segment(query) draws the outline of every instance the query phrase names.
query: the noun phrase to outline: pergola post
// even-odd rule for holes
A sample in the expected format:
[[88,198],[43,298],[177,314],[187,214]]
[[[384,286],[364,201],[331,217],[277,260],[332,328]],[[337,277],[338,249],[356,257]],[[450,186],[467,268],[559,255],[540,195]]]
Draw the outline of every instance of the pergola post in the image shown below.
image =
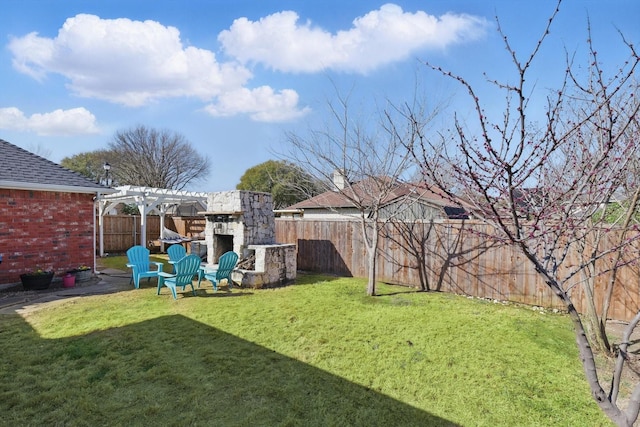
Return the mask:
[[104,257],[104,222],[103,218],[107,211],[113,208],[118,203],[110,203],[99,195],[97,201],[98,207],[98,212],[99,234],[99,249],[100,257]]
[[100,257],[104,257],[104,228],[103,213],[102,213],[100,208],[100,204],[98,204],[99,220],[99,245],[100,245],[99,249]]
[[164,234],[165,225],[166,205],[162,204],[160,208],[160,239],[161,237],[160,244],[160,248],[161,252],[165,252],[165,244],[163,240],[161,240],[165,237]]

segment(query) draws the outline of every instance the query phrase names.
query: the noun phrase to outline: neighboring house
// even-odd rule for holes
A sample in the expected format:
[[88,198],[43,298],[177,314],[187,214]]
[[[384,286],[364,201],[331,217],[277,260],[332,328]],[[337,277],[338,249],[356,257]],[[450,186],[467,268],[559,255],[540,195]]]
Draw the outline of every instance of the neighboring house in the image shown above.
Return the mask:
[[[411,221],[418,220],[451,219],[467,219],[468,215],[462,204],[453,202],[440,192],[426,186],[401,183],[396,183],[382,200],[379,208],[380,218]],[[327,220],[333,220],[353,218],[360,215],[360,211],[346,194],[357,194],[364,207],[371,206],[374,199],[371,194],[375,185],[368,185],[367,181],[361,181],[348,186],[333,182],[336,186],[336,191],[328,191],[284,209],[275,211],[278,216],[285,218],[297,218]],[[370,215],[369,211],[365,210],[365,215]]]
[[68,270],[83,265],[95,267],[95,228],[96,208],[94,199],[100,194],[114,191],[57,164],[0,139],[0,254],[2,258],[0,265],[0,284],[19,283],[21,274],[38,268],[55,271],[58,277]]

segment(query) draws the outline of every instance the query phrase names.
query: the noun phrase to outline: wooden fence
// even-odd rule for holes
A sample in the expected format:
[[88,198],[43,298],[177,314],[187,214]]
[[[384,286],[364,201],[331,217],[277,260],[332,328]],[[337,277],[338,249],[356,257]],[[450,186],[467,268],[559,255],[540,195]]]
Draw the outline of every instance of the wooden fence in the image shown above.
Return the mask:
[[[104,247],[105,253],[123,253],[129,248],[134,245],[140,244],[141,224],[141,217],[133,215],[105,215],[103,219]],[[201,216],[191,217],[177,217],[165,216],[165,227],[177,232],[181,235],[189,237],[195,236],[204,231],[205,223],[205,218]],[[148,241],[148,246],[155,251],[159,250],[160,224],[160,216],[150,215],[146,217],[146,233]],[[96,236],[97,248],[99,244],[99,237]]]
[[[410,286],[422,286],[430,289],[484,298],[509,301],[550,308],[564,308],[557,297],[538,275],[533,267],[516,248],[508,246],[492,246],[485,237],[489,232],[486,225],[466,223],[464,230],[459,222],[444,221],[437,223],[417,223],[405,224],[401,227],[387,226],[378,257],[378,279],[385,282]],[[298,250],[298,269],[358,277],[367,277],[367,258],[365,245],[361,237],[360,223],[350,221],[323,221],[276,219],[276,239],[278,243],[296,243]],[[639,273],[637,267],[630,265],[619,270],[609,317],[629,321],[638,310],[640,298]],[[576,275],[576,283],[571,289],[571,296],[579,311],[585,312],[585,298],[583,286],[578,283]],[[595,287],[597,307],[601,305],[609,275],[597,277]],[[410,234],[412,239],[405,238]]]
[[[550,308],[564,308],[558,299],[517,249],[509,246],[493,247],[484,238],[489,232],[486,225],[476,224],[471,228],[468,222],[463,230],[459,222],[444,221],[435,223],[410,223],[398,228],[387,225],[378,256],[378,280],[390,283],[417,287],[421,286],[440,291],[514,302]],[[360,224],[356,221],[321,221],[280,219],[276,220],[276,242],[297,244],[297,269],[355,277],[366,277],[368,270],[366,248],[361,237]],[[632,265],[620,269],[610,310],[610,318],[629,321],[640,307],[640,274],[636,266]],[[140,216],[108,215],[104,217],[105,253],[122,253],[135,244],[139,244],[140,228]],[[206,220],[202,217],[169,217],[165,217],[165,226],[184,236],[195,236],[204,230]],[[147,216],[147,236],[150,242],[156,241],[160,234],[159,216]],[[570,292],[578,311],[585,312],[584,288],[577,283]],[[603,301],[608,275],[602,275],[596,279],[595,298],[598,308]]]

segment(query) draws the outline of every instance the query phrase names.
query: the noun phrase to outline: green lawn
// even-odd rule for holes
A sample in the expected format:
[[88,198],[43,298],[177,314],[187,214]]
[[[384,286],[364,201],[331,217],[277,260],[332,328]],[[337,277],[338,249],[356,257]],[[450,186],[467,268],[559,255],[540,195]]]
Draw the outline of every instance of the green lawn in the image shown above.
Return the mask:
[[485,426],[611,426],[591,399],[578,358],[568,317],[537,313],[532,310],[445,294],[412,292],[380,284],[381,297],[366,297],[364,280],[304,275],[293,285],[272,290],[226,289],[213,293],[210,284],[195,297],[187,293],[175,302],[167,292],[157,297],[153,281],[140,289],[73,300],[37,311],[24,318],[17,315],[0,317],[0,425],[184,425],[225,426],[415,426],[444,425]]

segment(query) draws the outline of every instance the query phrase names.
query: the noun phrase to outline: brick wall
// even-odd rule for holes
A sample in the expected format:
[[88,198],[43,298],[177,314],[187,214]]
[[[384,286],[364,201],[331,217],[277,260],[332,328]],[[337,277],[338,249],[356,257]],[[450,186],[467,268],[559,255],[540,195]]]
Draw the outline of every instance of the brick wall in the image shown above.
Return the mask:
[[58,278],[68,270],[81,265],[93,267],[94,255],[94,211],[93,194],[66,193],[22,190],[0,189],[0,253],[4,257],[0,267],[0,284],[16,283],[20,281],[20,274],[39,267],[48,270],[53,269]]

